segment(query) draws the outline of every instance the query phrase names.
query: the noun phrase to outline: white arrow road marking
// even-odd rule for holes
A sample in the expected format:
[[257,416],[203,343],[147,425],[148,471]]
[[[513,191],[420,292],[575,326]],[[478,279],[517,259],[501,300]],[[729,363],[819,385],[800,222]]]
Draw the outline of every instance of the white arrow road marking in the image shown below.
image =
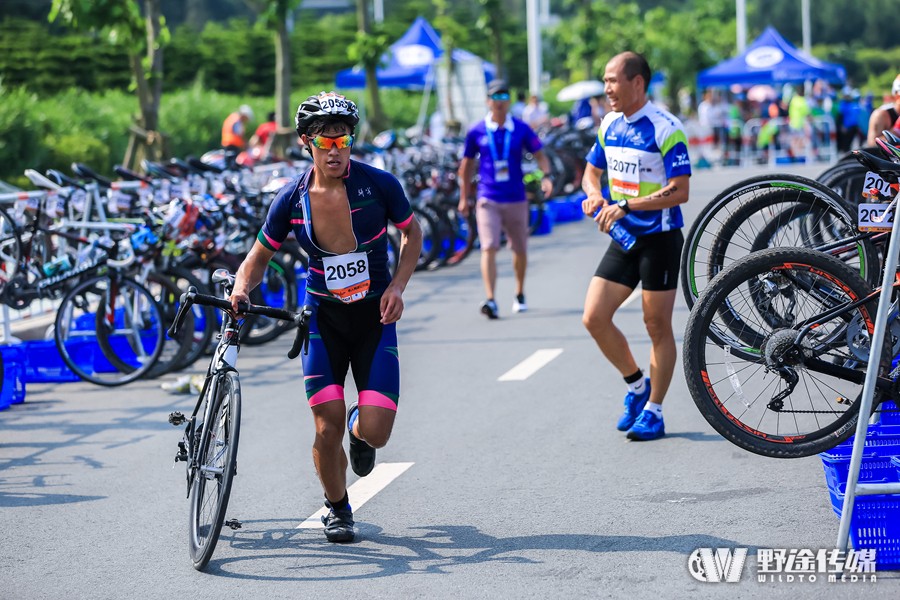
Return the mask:
[[542,349],[537,351],[517,365],[499,377],[498,381],[520,381],[525,380],[554,359],[562,353],[564,349]]
[[[349,500],[354,512],[360,508],[380,491],[411,467],[415,463],[378,463],[369,475],[358,480],[348,488]],[[303,521],[297,528],[319,529],[324,527],[320,517],[327,515],[328,510],[324,507]]]

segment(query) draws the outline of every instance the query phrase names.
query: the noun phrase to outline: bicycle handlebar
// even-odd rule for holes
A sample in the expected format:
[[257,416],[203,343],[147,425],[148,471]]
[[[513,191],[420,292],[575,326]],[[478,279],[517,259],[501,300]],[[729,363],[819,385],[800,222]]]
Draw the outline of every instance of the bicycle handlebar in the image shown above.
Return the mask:
[[[241,302],[238,306],[241,314],[255,314],[280,320],[293,322],[298,329],[292,346],[287,355],[290,360],[297,357],[302,349],[305,355],[308,351],[309,320],[313,311],[307,306],[303,306],[298,312]],[[188,290],[181,295],[179,309],[173,322],[167,332],[170,337],[174,338],[177,334],[187,313],[193,304],[215,307],[234,315],[233,307],[230,301],[219,297],[199,293],[195,287],[191,286]]]

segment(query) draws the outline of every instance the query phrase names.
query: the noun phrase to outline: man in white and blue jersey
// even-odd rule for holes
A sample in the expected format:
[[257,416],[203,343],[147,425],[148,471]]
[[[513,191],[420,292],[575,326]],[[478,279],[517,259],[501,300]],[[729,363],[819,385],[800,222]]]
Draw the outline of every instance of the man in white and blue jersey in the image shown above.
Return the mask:
[[[614,57],[606,66],[604,78],[606,95],[612,111],[604,117],[598,132],[598,139],[588,154],[582,186],[588,197],[583,203],[584,213],[594,216],[600,230],[614,236],[590,283],[585,302],[583,322],[604,355],[621,373],[628,387],[624,413],[616,426],[632,440],[653,440],[665,435],[661,404],[671,382],[676,360],[676,347],[672,326],[672,318],[683,237],[681,230],[683,220],[679,206],[688,200],[690,169],[686,138],[680,120],[647,100],[651,72],[645,57],[632,52],[625,52]],[[614,314],[641,282],[644,321],[651,341],[649,378],[645,378],[634,358],[625,337],[612,321]],[[600,177],[606,170],[609,182],[609,201],[603,198]]]

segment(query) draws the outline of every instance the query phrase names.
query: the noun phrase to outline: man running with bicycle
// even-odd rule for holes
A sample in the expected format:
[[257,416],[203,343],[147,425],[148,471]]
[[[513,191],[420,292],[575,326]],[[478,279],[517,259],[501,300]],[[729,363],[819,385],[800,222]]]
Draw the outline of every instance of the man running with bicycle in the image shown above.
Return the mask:
[[[350,159],[354,130],[359,120],[356,104],[339,94],[323,92],[308,98],[299,106],[296,117],[297,132],[315,162],[313,167],[285,186],[274,199],[257,240],[238,270],[231,301],[236,312],[239,301],[249,301],[249,292],[260,283],[267,264],[291,231],[310,258],[305,303],[312,308],[309,351],[303,358],[304,382],[316,429],[312,456],[323,487],[329,513],[323,520],[328,541],[347,542],[354,540],[354,522],[346,485],[347,458],[342,445],[344,426],[350,432],[350,465],[359,477],[368,475],[375,465],[375,449],[384,446],[390,437],[399,397],[399,362],[397,350],[396,323],[403,313],[403,292],[415,268],[422,244],[422,232],[399,181],[391,174]],[[387,221],[393,222],[402,234],[397,271],[392,278],[387,265]],[[350,367],[360,396],[345,413],[344,382]]]

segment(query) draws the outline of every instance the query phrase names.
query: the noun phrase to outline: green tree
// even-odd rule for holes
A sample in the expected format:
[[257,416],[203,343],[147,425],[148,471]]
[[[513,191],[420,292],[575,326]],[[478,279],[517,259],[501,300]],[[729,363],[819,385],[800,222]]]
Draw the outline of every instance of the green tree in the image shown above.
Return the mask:
[[274,31],[275,53],[275,110],[278,129],[273,145],[276,154],[283,155],[283,149],[288,146],[293,139],[292,125],[293,108],[290,100],[292,85],[291,77],[293,64],[291,46],[292,12],[299,5],[301,0],[265,0],[262,12],[263,21]]
[[73,28],[105,33],[111,41],[125,47],[130,62],[140,109],[139,125],[145,132],[140,138],[139,148],[151,159],[159,158],[163,152],[162,138],[159,132],[159,107],[162,94],[163,72],[163,47],[169,36],[159,9],[159,0],[143,0],[143,16],[136,0],[54,0],[48,17],[51,22],[59,20]]
[[478,0],[482,13],[476,22],[476,30],[482,33],[491,43],[491,59],[495,65],[498,76],[505,78],[508,77],[504,59],[504,45],[506,14],[502,0]]
[[367,119],[365,125],[371,131],[379,131],[385,128],[386,123],[380,97],[376,71],[390,42],[381,29],[373,27],[370,20],[367,0],[356,0],[358,30],[355,41],[348,49],[348,57],[356,63],[361,63],[365,69],[367,109]]
[[459,47],[467,39],[467,28],[453,17],[449,0],[434,0],[437,12],[434,20],[435,26],[440,32],[443,49],[443,58],[447,68],[448,94],[446,120],[450,122],[457,121],[450,92],[456,77],[455,67],[452,57],[454,49]]

